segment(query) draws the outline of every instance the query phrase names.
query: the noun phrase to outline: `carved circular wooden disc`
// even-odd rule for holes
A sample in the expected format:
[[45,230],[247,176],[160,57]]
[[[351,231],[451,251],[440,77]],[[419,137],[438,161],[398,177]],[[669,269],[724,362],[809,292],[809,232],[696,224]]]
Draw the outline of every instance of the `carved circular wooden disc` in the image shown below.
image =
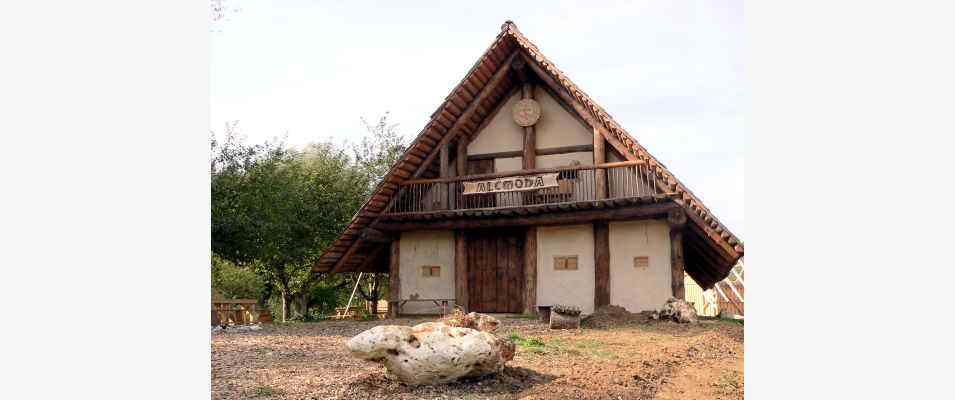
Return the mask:
[[540,118],[541,114],[541,108],[538,102],[532,99],[522,99],[517,102],[513,109],[513,117],[516,123],[523,127],[533,126]]

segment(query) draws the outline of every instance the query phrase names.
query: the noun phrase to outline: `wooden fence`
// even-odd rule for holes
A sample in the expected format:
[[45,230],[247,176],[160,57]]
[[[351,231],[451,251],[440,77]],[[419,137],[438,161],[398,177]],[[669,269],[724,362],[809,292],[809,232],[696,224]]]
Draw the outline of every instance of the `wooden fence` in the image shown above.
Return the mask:
[[[719,283],[721,289],[727,297],[727,300],[718,295],[718,303],[720,311],[726,311],[738,315],[744,315],[744,304],[733,294],[729,283],[725,281]],[[745,298],[744,290],[744,286],[737,283],[733,284],[733,285],[739,295]]]
[[262,310],[258,305],[258,301],[253,299],[236,299],[232,300],[212,300],[211,324],[220,326],[229,325],[237,325],[252,324],[262,322],[270,322],[271,318],[267,310]]

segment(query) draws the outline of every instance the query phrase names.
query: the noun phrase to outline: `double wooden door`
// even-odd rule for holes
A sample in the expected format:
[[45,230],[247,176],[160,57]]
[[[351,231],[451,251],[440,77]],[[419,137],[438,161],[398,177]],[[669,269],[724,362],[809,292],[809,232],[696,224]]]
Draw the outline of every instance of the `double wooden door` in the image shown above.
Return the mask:
[[491,230],[474,230],[466,232],[468,265],[467,272],[469,311],[497,313],[519,313],[523,311],[524,286],[525,279],[523,250],[525,234],[524,229],[495,229]]

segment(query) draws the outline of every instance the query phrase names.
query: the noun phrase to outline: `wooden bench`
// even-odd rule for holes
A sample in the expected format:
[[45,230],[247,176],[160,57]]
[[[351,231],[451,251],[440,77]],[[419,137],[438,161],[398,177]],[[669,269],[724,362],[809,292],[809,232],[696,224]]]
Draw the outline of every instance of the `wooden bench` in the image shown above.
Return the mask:
[[422,299],[409,299],[401,300],[398,304],[398,313],[401,314],[401,309],[406,303],[411,302],[432,302],[436,308],[441,308],[441,315],[447,314],[449,306],[453,303],[454,299]]

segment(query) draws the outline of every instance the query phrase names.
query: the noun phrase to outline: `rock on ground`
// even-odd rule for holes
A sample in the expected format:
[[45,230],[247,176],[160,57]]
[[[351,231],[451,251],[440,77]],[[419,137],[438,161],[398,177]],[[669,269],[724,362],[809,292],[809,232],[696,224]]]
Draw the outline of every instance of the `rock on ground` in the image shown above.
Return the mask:
[[[501,372],[506,362],[514,358],[514,344],[507,340],[499,338],[488,332],[465,327],[451,326],[443,322],[426,322],[412,327],[388,325],[371,328],[350,339],[346,344],[352,355],[361,359],[383,363],[388,372],[388,376],[412,385],[447,383],[463,377],[481,376]],[[481,316],[476,319],[472,317],[470,321],[485,321],[486,327],[496,329],[497,321],[488,316]]]
[[694,323],[698,322],[697,314],[694,307],[685,301],[670,297],[659,312],[659,317],[662,319],[669,319],[681,323]]
[[444,317],[440,321],[451,327],[460,327],[469,328],[489,333],[493,333],[497,330],[500,323],[496,318],[483,314],[479,314],[475,312],[465,314],[456,308],[453,312]]

